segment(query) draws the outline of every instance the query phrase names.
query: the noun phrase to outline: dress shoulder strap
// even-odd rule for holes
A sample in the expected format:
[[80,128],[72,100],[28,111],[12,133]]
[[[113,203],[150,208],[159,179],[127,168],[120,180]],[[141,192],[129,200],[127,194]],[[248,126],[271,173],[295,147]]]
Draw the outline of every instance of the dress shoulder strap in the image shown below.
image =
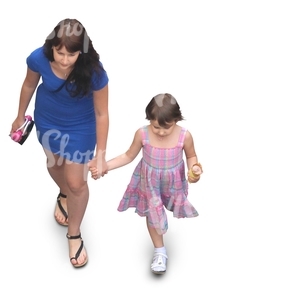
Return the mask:
[[182,148],[184,144],[185,137],[187,130],[186,128],[182,127],[181,130],[179,137],[178,143],[178,147],[181,147]]
[[148,131],[148,127],[149,126],[145,125],[141,127],[142,139],[142,144],[145,145],[147,143],[149,143]]

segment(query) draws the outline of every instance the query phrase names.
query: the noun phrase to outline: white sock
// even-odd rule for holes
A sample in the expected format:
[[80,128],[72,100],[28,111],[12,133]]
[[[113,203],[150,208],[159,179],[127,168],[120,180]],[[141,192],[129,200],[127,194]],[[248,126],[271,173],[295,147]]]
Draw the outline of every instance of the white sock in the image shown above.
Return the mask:
[[166,254],[166,248],[163,246],[164,247],[154,248],[154,252],[157,253],[161,253]]
[[[159,272],[163,273],[164,272],[166,271],[166,267],[167,257],[161,256],[160,257],[156,257],[153,261],[151,265],[151,268],[154,273]],[[167,256],[165,247],[160,247],[158,248],[154,248],[154,258],[156,253],[161,253]],[[163,263],[163,265],[160,264]]]

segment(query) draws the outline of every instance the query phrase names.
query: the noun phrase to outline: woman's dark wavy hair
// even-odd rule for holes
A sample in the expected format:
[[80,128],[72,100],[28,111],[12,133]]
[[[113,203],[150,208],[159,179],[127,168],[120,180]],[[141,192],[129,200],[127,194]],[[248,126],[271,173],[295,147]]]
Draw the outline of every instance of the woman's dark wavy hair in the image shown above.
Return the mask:
[[[99,61],[100,57],[94,48],[92,42],[87,33],[83,25],[77,19],[64,19],[58,23],[58,24],[48,36],[45,41],[43,48],[44,54],[51,62],[54,61],[53,52],[53,47],[55,47],[59,50],[64,46],[68,52],[72,53],[80,51],[80,53],[72,71],[71,72],[63,85],[65,85],[71,96],[76,97],[80,97],[85,96],[91,93],[91,81],[93,72],[97,72],[99,75],[103,69]],[[75,82],[75,84],[70,84],[71,82]],[[62,86],[57,90],[61,90]]]
[[184,120],[184,118],[182,115],[179,104],[176,100],[171,94],[166,93],[164,94],[159,94],[152,98],[145,110],[147,120],[156,120],[160,126],[165,126],[169,123]]

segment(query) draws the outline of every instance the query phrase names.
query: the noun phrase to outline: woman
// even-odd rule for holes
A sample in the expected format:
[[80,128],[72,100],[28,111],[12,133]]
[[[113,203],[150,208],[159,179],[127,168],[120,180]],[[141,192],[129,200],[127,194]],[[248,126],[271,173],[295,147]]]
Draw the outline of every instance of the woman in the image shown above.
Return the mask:
[[[34,117],[38,139],[46,155],[48,172],[58,187],[59,191],[54,214],[56,220],[60,225],[68,226],[69,257],[73,267],[82,267],[88,262],[88,256],[82,240],[80,228],[86,209],[89,197],[89,190],[87,182],[87,163],[99,168],[98,178],[107,172],[107,166],[105,156],[109,124],[108,103],[108,78],[99,57],[83,25],[77,19],[64,19],[57,25],[47,38],[43,46],[33,51],[27,59],[27,73],[21,90],[17,117],[12,125],[11,133],[23,124],[27,108],[36,89]],[[41,78],[41,85],[37,85]]]

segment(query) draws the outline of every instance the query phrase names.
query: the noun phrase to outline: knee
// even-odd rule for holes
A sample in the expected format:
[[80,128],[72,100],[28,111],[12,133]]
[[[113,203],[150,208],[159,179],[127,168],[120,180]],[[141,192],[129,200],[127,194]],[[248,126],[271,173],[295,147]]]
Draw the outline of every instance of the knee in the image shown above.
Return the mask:
[[68,188],[72,194],[79,195],[86,192],[88,189],[87,183],[85,182],[67,182]]

